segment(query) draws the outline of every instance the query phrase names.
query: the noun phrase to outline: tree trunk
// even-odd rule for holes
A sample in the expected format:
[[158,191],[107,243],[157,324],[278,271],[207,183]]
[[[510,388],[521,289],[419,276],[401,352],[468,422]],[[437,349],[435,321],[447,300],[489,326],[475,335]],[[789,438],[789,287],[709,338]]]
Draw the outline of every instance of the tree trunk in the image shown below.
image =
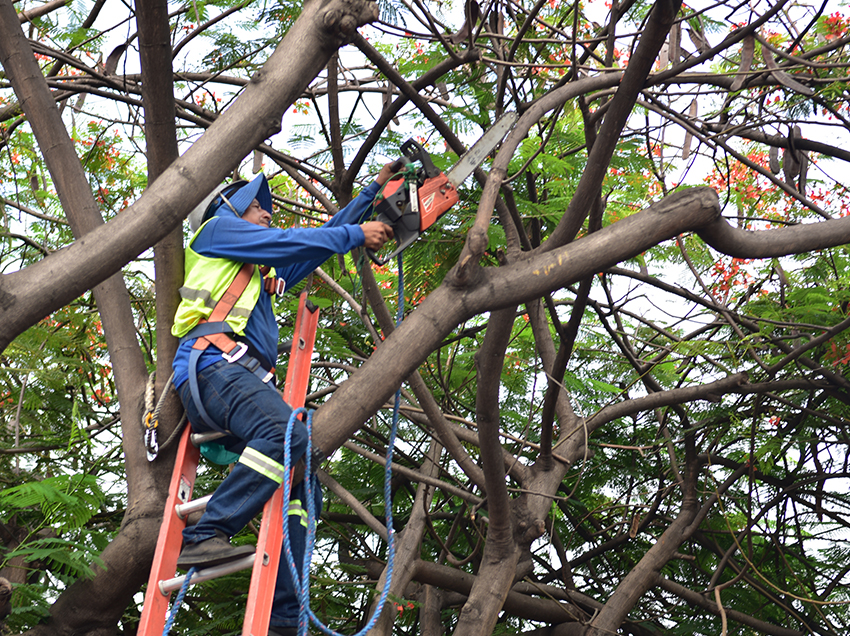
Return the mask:
[[[145,136],[147,144],[148,172],[148,184],[152,183],[179,157],[173,84],[171,36],[167,2],[163,0],[145,0],[136,4],[142,74],[142,88],[145,117]],[[183,281],[183,228],[178,225],[154,247],[156,306],[156,324],[157,364],[156,395],[161,396],[168,387],[172,361],[179,341],[170,334],[173,318],[180,300],[178,290]],[[172,394],[161,412],[162,426],[159,433],[165,437],[173,430],[182,410],[176,395]]]

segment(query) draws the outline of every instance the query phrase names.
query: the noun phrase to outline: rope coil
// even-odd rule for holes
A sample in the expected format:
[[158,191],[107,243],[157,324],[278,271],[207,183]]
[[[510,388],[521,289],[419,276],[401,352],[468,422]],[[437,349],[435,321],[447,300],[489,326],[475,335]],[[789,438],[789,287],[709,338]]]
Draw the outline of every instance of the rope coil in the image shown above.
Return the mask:
[[147,459],[150,463],[155,460],[157,456],[159,448],[157,437],[157,433],[158,419],[154,417],[155,382],[156,372],[154,371],[149,376],[146,384],[144,398],[145,407],[142,422],[144,430],[144,442]]

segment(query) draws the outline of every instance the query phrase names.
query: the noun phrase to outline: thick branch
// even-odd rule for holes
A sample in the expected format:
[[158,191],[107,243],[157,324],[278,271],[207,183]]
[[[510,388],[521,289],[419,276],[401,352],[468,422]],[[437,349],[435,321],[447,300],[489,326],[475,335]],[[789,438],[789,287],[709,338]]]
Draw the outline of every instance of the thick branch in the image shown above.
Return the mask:
[[631,113],[640,92],[643,88],[661,47],[665,41],[681,4],[681,0],[660,0],[653,7],[646,27],[623,75],[622,80],[610,104],[597,138],[589,155],[587,165],[573,197],[561,222],[544,245],[544,249],[553,249],[573,239],[581,227],[593,201],[599,197],[602,182],[607,172],[607,167],[619,141],[621,133]]
[[[142,71],[142,89],[145,119],[145,137],[147,142],[148,184],[153,183],[179,155],[175,118],[176,112],[174,100],[171,41],[168,8],[166,0],[146,0],[136,4],[139,43]],[[183,281],[183,244],[182,228],[178,225],[154,247],[156,306],[157,319],[156,326],[157,371],[156,394],[160,395],[168,389],[172,362],[179,342],[171,333],[173,318],[180,300],[178,290]],[[182,408],[173,393],[160,417],[165,425],[159,430],[167,436],[177,424]]]
[[698,511],[696,492],[696,461],[691,461],[687,469],[682,504],[678,515],[667,527],[657,541],[621,581],[608,601],[590,624],[587,636],[599,636],[616,632],[634,606],[642,595],[655,584],[659,570],[673,558],[682,542],[689,536],[688,531]]
[[511,333],[516,307],[508,307],[491,314],[483,344],[475,356],[478,384],[476,402],[476,418],[478,423],[481,458],[486,482],[486,491],[490,521],[487,536],[487,546],[491,558],[499,561],[503,559],[502,548],[507,549],[512,543],[510,504],[505,481],[505,472],[499,435],[500,421],[499,396],[505,352]]
[[590,78],[579,79],[549,93],[532,104],[519,119],[504,141],[492,165],[489,181],[494,181],[488,185],[486,183],[476,213],[474,228],[469,233],[459,260],[460,266],[456,274],[460,285],[472,275],[466,269],[476,270],[481,248],[481,237],[486,234],[501,185],[501,180],[507,173],[507,167],[528,133],[546,113],[561,106],[569,100],[592,91],[617,86],[623,77],[621,73],[612,73]]
[[717,381],[691,387],[679,388],[656,392],[641,398],[634,398],[603,408],[587,420],[588,429],[592,431],[615,419],[634,414],[638,412],[651,410],[675,404],[681,404],[699,400],[718,402],[725,394],[735,390],[747,381],[747,373],[739,373]]
[[495,269],[482,270],[480,283],[471,289],[453,287],[451,276],[419,306],[352,377],[340,387],[334,398],[316,412],[315,442],[327,454],[334,451],[388,400],[400,378],[408,376],[457,324],[481,312],[503,308],[533,299],[605,269],[675,235],[704,226],[720,214],[716,194],[710,188],[695,188],[671,195],[643,211],[558,250],[537,254],[526,260]]
[[850,216],[842,218],[769,230],[753,231],[737,229],[721,219],[698,230],[699,236],[713,248],[725,254],[738,258],[773,258],[793,254],[798,254],[841,245],[850,242]]

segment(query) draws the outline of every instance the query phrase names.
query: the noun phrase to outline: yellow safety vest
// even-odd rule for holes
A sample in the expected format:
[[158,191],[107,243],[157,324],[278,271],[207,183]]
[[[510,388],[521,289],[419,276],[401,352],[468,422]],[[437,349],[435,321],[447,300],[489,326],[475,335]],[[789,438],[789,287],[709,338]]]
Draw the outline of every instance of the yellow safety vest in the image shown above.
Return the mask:
[[[208,319],[217,303],[235,278],[243,264],[229,259],[206,257],[194,251],[191,246],[206,223],[204,223],[193,236],[185,252],[185,277],[184,284],[179,290],[181,298],[171,332],[177,338],[183,337],[203,319]],[[258,301],[264,278],[256,267],[252,278],[225,320],[236,334],[243,335],[252,311]],[[275,276],[273,268],[268,275]]]

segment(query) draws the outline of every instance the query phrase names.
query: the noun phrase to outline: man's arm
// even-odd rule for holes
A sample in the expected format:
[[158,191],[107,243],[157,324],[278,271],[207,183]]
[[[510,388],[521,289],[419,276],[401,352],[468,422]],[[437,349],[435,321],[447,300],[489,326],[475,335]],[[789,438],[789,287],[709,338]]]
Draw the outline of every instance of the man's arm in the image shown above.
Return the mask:
[[191,246],[202,255],[273,266],[289,285],[295,284],[334,254],[343,253],[362,245],[377,250],[393,236],[392,229],[383,223],[371,221],[359,226],[360,219],[370,212],[373,200],[380,188],[392,174],[388,165],[383,167],[375,181],[362,191],[360,195],[321,228],[291,228],[283,230],[258,226],[234,217],[225,216],[214,219],[202,230]]
[[[382,187],[394,173],[391,167],[393,163],[387,163],[380,170],[374,182],[362,190],[358,196],[342,209],[327,223],[318,230],[324,231],[334,228],[339,229],[344,226],[358,225],[363,235],[363,242],[351,247],[362,245],[370,249],[377,251],[388,241],[393,237],[393,231],[391,227],[381,222],[375,221],[362,222],[364,218],[371,216],[374,199]],[[293,264],[279,271],[278,274],[287,280],[287,284],[292,285],[299,281],[325,261],[329,256],[320,256],[314,260]],[[349,249],[341,249],[336,253],[345,253]],[[351,232],[358,232],[352,228]]]
[[394,173],[391,167],[393,163],[387,163],[381,169],[373,182],[365,188],[347,205],[336,213],[323,227],[337,227],[341,225],[360,224],[373,213],[372,207],[375,197],[379,193],[380,189]]

